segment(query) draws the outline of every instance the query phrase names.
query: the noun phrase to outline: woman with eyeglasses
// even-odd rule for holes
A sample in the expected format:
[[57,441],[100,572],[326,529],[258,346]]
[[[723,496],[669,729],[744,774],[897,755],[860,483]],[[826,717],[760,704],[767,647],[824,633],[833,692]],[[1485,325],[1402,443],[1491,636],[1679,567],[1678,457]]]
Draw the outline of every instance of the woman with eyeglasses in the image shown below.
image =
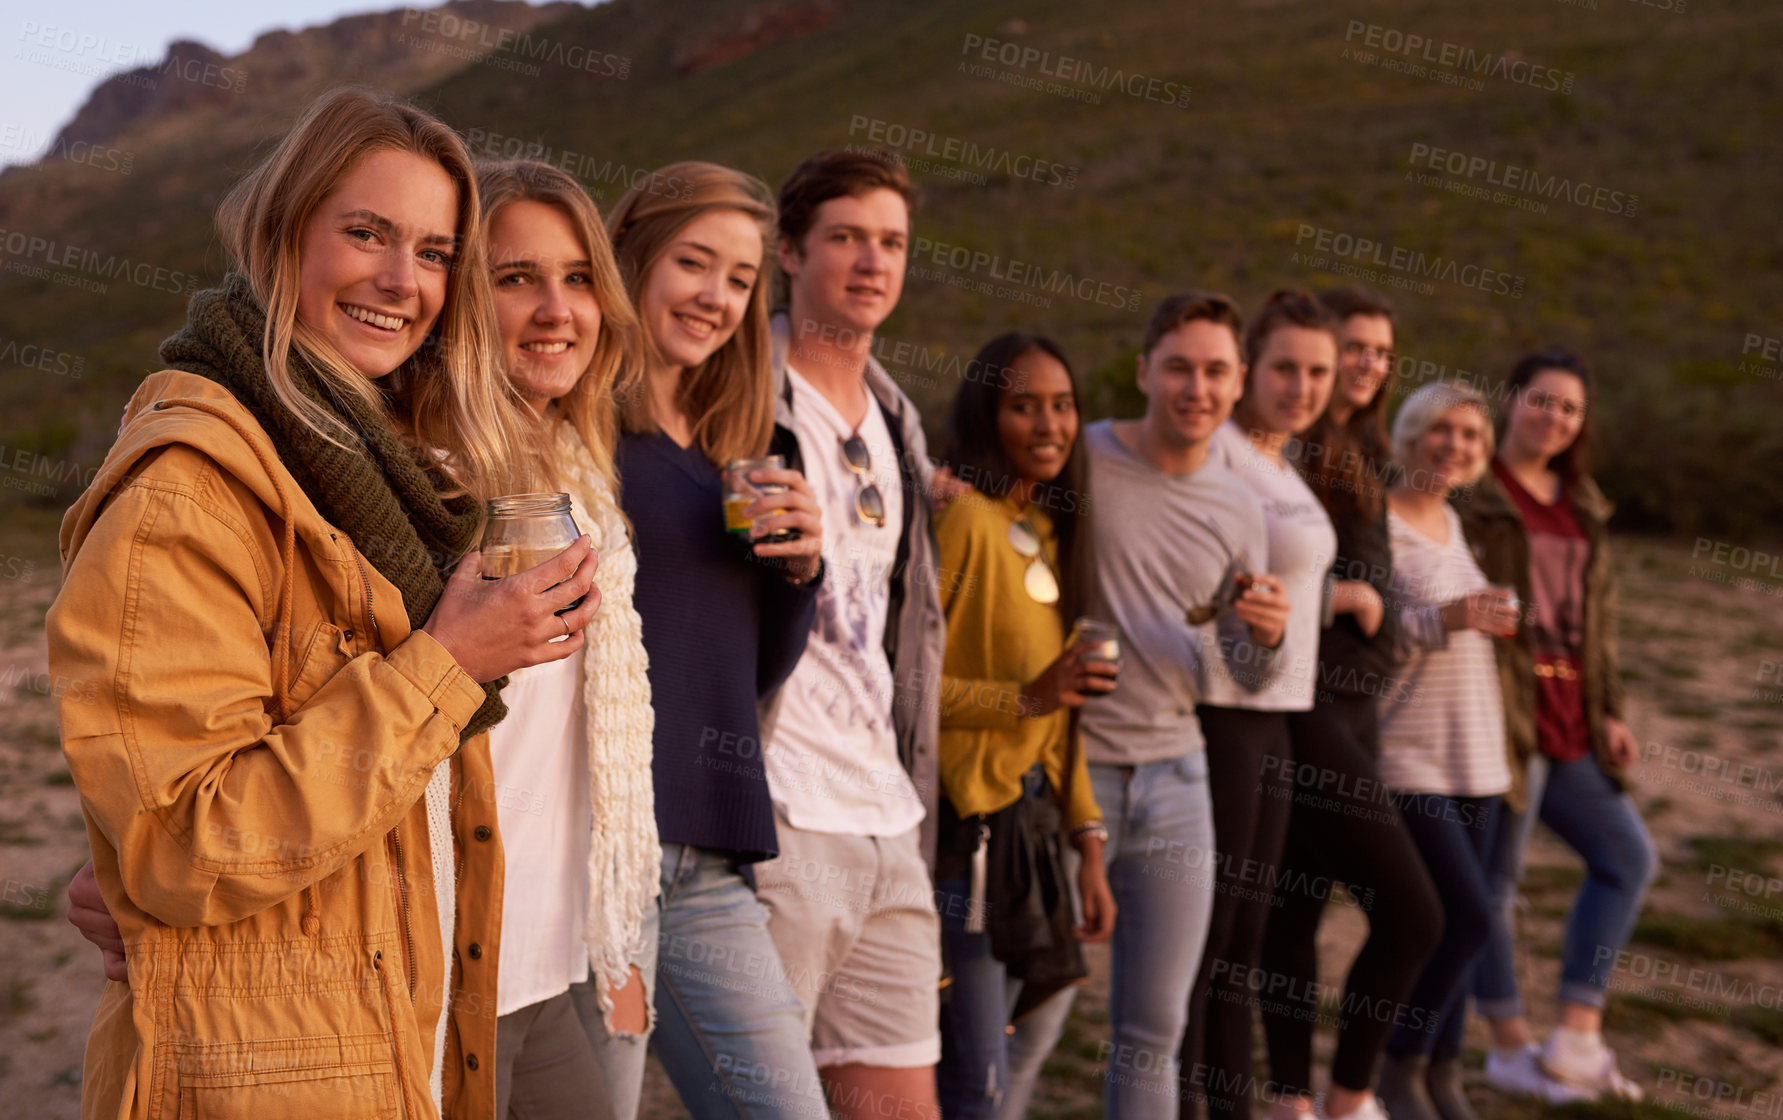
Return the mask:
[[[1499,450],[1469,502],[1458,503],[1462,524],[1488,578],[1515,586],[1531,610],[1515,638],[1495,643],[1513,782],[1489,870],[1502,924],[1494,926],[1473,978],[1476,1005],[1490,1024],[1494,1041],[1486,1062],[1486,1079],[1497,1087],[1559,1102],[1608,1094],[1638,1101],[1642,1090],[1622,1075],[1601,1034],[1610,967],[1629,936],[1657,862],[1653,844],[1626,789],[1639,744],[1622,719],[1623,690],[1616,659],[1616,600],[1606,524],[1612,508],[1588,473],[1590,372],[1582,359],[1564,350],[1548,350],[1521,359],[1508,379],[1510,402],[1500,422]],[[1587,872],[1570,911],[1562,949],[1558,1023],[1544,1045],[1535,1044],[1519,996],[1513,958],[1512,912],[1529,834],[1538,818],[1583,858]]]
[[[643,361],[621,372],[614,388],[621,436],[615,458],[639,559],[634,601],[641,618],[655,712],[653,768],[657,828],[662,849],[653,1049],[695,1118],[780,1117],[824,1110],[801,1007],[774,947],[748,869],[779,851],[755,704],[793,671],[813,622],[821,563],[821,512],[799,467],[796,439],[773,423],[766,277],[761,273],[776,210],[767,186],[742,172],[708,163],[684,162],[662,167],[627,193],[607,216],[616,262],[642,324]],[[753,471],[755,483],[780,487],[739,510],[751,525],[745,538],[727,531],[722,470],[728,461],[782,453],[786,467]],[[758,1070],[775,1071],[771,1084],[754,1080]],[[792,540],[768,540],[769,534],[788,530]]]
[[[1079,423],[1075,378],[1058,346],[1047,338],[1011,332],[991,340],[976,356],[952,406],[945,461],[976,490],[955,499],[935,517],[940,595],[948,629],[941,697],[939,856],[935,874],[946,952],[955,982],[942,1010],[942,1058],[936,1070],[940,1101],[947,1120],[1023,1115],[1042,1062],[1058,1036],[1074,995],[1071,940],[1102,941],[1112,933],[1115,909],[1103,862],[1104,832],[1071,715],[1087,698],[1114,690],[1118,665],[1091,657],[1092,642],[1068,643],[1067,628],[1083,607],[1089,548],[1086,457],[1076,445]],[[1084,920],[1073,931],[1068,892],[1052,897],[1050,949],[1037,958],[995,954],[983,921],[985,905],[1010,906],[1015,899],[986,896],[987,857],[973,854],[1010,839],[990,832],[1016,828],[1010,809],[1033,811],[1056,837],[1060,823],[1081,857],[1077,878]]]
[[[1205,1097],[1209,1116],[1248,1116],[1254,1094],[1248,1091],[1254,997],[1243,981],[1258,958],[1288,820],[1289,714],[1311,709],[1322,594],[1337,542],[1329,517],[1285,455],[1288,443],[1317,419],[1330,397],[1336,365],[1335,318],[1313,296],[1282,289],[1270,294],[1245,334],[1245,387],[1230,420],[1214,434],[1212,452],[1244,483],[1264,513],[1268,555],[1235,557],[1238,577],[1262,570],[1279,578],[1288,602],[1286,627],[1280,642],[1267,655],[1275,670],[1267,676],[1265,666],[1230,668],[1223,659],[1209,659],[1208,690],[1197,712],[1207,741],[1219,885],[1182,1051],[1185,1069],[1205,1064]],[[1191,1116],[1196,1095],[1184,1096],[1183,1115]]]

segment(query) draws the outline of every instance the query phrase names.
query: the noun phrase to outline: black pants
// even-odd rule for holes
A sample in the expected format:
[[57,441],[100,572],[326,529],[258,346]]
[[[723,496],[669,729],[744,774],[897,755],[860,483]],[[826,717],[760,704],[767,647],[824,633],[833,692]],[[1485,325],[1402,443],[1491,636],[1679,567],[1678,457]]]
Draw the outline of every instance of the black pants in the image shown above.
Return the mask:
[[1180,1054],[1184,1084],[1179,1107],[1181,1120],[1194,1120],[1204,1099],[1210,1117],[1250,1116],[1250,1102],[1258,1097],[1252,1073],[1252,1023],[1256,992],[1247,984],[1257,963],[1286,830],[1289,805],[1287,781],[1291,758],[1286,713],[1200,706],[1198,714],[1206,743],[1218,869],[1208,938],[1190,1000],[1188,1023]]
[[1285,997],[1265,1001],[1262,1015],[1272,1078],[1284,1094],[1311,1093],[1313,1031],[1320,1014],[1316,993],[1318,925],[1333,882],[1339,880],[1368,919],[1369,935],[1349,968],[1337,1021],[1338,1041],[1332,1064],[1331,1083],[1354,1092],[1369,1089],[1397,1013],[1443,933],[1443,904],[1395,804],[1377,778],[1378,704],[1372,696],[1340,696],[1288,718],[1293,754],[1293,800],[1284,857],[1283,900],[1270,916],[1260,959],[1264,977],[1286,979],[1276,987]]

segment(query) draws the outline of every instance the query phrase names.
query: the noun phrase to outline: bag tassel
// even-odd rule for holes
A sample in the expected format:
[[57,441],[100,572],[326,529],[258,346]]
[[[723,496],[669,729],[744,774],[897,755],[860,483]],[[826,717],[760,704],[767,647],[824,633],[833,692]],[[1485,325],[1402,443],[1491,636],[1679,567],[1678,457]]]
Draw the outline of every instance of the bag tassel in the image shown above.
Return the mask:
[[970,894],[964,928],[964,932],[971,934],[984,933],[986,928],[986,909],[987,853],[990,830],[988,823],[981,820],[978,826],[978,842],[970,860]]

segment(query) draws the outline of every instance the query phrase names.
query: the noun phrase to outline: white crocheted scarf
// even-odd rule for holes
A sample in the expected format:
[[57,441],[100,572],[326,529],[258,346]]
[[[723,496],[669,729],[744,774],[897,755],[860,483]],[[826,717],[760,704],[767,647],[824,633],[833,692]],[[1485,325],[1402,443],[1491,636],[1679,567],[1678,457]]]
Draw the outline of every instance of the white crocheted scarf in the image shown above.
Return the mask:
[[658,895],[661,854],[655,818],[652,763],[654,719],[641,621],[632,600],[638,561],[612,490],[573,425],[564,419],[556,425],[553,461],[571,498],[575,520],[592,538],[599,555],[596,582],[602,603],[586,633],[583,691],[593,822],[587,874],[588,900],[583,929],[602,1009],[612,1011],[611,993],[627,983],[631,960],[641,947],[643,917]]

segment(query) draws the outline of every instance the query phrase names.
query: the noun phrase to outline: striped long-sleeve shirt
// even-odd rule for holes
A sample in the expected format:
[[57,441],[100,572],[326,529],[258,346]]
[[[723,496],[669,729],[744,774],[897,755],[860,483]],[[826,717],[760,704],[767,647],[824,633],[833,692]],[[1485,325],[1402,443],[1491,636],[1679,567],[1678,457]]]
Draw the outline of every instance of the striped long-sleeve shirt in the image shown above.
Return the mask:
[[1380,773],[1384,783],[1397,792],[1432,793],[1453,796],[1486,796],[1504,793],[1511,784],[1505,757],[1505,727],[1491,637],[1473,630],[1445,632],[1439,616],[1442,603],[1486,589],[1488,583],[1467,547],[1458,515],[1447,505],[1443,506],[1449,539],[1442,543],[1431,540],[1393,512],[1388,513],[1393,569],[1393,607],[1398,607],[1405,658],[1399,676],[1402,687],[1382,699],[1380,714]]

